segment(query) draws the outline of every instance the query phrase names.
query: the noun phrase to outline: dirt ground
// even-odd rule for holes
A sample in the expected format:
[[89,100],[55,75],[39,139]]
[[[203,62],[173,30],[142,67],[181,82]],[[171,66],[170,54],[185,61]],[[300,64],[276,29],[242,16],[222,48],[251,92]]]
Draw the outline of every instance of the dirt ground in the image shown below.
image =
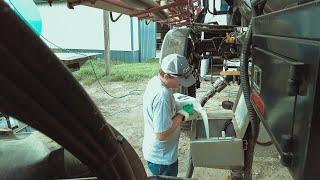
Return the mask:
[[[119,99],[111,98],[104,92],[101,89],[97,83],[89,86],[85,86],[86,90],[98,106],[108,122],[124,135],[136,151],[144,164],[148,175],[151,175],[149,170],[147,169],[145,160],[143,159],[142,150],[143,128],[142,97],[142,92],[138,95],[134,95]],[[253,179],[272,180],[288,180],[292,179],[289,173],[285,167],[281,166],[278,153],[274,146],[266,147],[257,146],[254,159],[253,172]],[[222,108],[221,102],[230,98],[230,100],[234,100],[239,86],[235,85],[231,85],[208,101],[205,107],[208,112],[228,111]],[[144,90],[148,81],[131,83],[115,82],[102,83],[107,91],[113,95],[120,96],[130,91],[138,89]],[[229,174],[229,171],[216,169],[202,168],[195,168],[193,178],[201,180],[221,180],[226,179]],[[184,177],[186,172],[187,158],[189,150],[189,145],[187,133],[182,133],[180,138],[179,151],[179,172],[178,176]],[[197,92],[197,97],[202,97],[205,92],[210,89],[210,82],[203,82],[201,87]],[[269,137],[268,136],[264,129],[262,129],[261,137],[258,138],[262,141],[267,141]],[[212,152],[216,154],[220,152]]]

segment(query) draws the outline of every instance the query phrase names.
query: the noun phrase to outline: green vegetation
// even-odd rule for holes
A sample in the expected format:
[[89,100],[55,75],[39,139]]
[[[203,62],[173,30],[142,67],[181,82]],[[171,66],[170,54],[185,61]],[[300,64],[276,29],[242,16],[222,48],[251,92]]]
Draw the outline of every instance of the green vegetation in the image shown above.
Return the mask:
[[[117,81],[134,82],[151,78],[158,73],[158,68],[159,68],[157,59],[152,59],[142,63],[136,63],[132,64],[126,63],[119,61],[111,61],[111,73],[107,80],[110,81]],[[87,85],[93,84],[96,80],[94,73],[91,66],[90,61],[87,61],[79,70],[73,73],[77,80]],[[98,78],[105,78],[105,65],[103,60],[93,60],[91,61]]]

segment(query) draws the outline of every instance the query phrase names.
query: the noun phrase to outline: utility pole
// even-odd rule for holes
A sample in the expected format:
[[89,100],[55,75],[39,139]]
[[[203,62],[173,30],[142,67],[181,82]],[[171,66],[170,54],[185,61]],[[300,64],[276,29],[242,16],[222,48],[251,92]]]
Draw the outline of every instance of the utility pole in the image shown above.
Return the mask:
[[104,52],[105,70],[106,76],[107,78],[110,74],[111,69],[110,66],[110,40],[109,23],[109,11],[105,11],[104,9],[103,13],[103,17],[104,33]]

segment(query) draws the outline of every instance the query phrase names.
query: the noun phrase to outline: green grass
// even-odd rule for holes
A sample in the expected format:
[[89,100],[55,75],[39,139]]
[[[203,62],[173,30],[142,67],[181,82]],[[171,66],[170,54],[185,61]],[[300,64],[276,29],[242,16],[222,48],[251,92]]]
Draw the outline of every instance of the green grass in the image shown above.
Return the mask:
[[[152,59],[144,63],[136,63],[132,64],[126,63],[119,61],[111,61],[111,73],[107,80],[108,81],[115,81],[134,82],[143,80],[148,79],[152,77],[158,73],[158,69],[159,67],[157,59]],[[76,79],[84,84],[89,85],[97,81],[96,80],[89,60],[79,70],[73,73]],[[91,60],[92,64],[99,79],[105,80],[105,65],[103,60]]]

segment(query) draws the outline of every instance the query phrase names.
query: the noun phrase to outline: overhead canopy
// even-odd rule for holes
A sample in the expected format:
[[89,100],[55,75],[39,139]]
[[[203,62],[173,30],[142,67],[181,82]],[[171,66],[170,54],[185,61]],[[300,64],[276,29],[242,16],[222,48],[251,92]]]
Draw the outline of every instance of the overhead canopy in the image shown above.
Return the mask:
[[[136,17],[140,19],[148,19],[157,22],[165,24],[176,25],[180,26],[184,25],[188,25],[192,20],[197,18],[202,9],[201,8],[201,0],[169,0],[165,1],[145,0],[64,0],[68,2],[68,7],[72,9],[78,5],[83,5],[110,11],[124,14]],[[57,1],[61,1],[59,0],[46,0],[50,3]]]

